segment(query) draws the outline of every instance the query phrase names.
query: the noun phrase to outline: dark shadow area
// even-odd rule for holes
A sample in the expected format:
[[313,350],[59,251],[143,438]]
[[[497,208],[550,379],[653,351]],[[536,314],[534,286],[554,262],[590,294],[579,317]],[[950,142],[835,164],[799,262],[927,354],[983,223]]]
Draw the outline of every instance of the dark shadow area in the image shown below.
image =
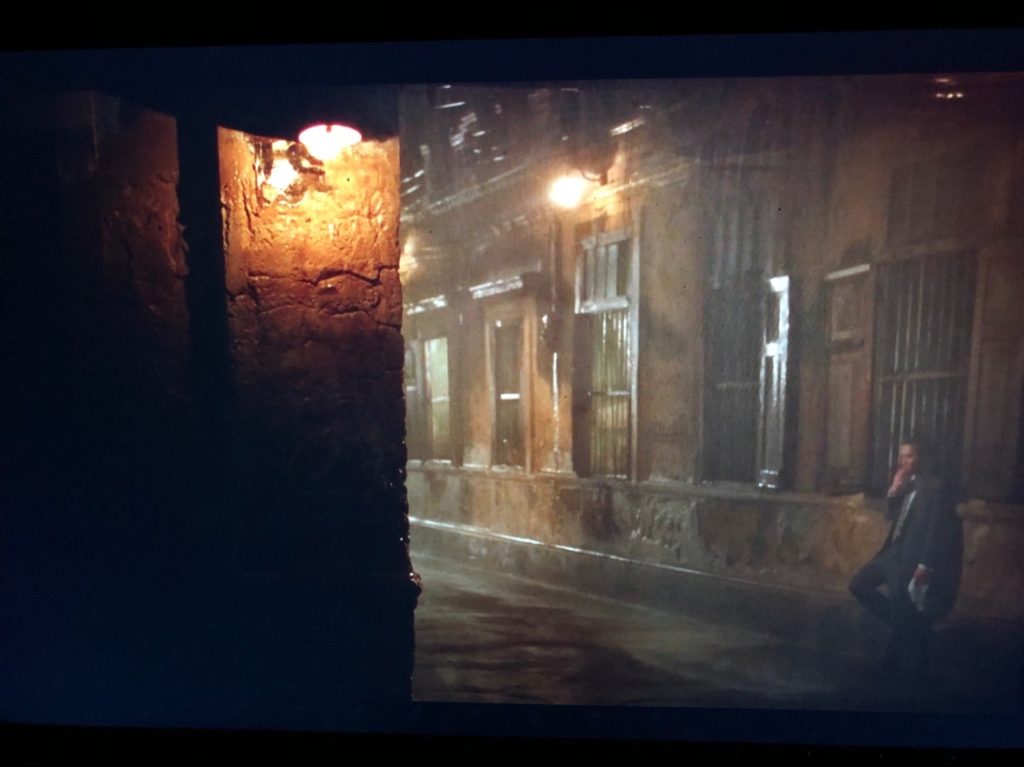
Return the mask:
[[[348,732],[364,738],[510,739],[952,747],[1021,746],[1019,599],[1021,417],[1019,347],[1020,224],[1020,33],[993,33],[587,40],[38,53],[0,55],[0,357],[0,719],[15,725]],[[918,283],[881,265],[893,255],[923,263],[937,241],[959,268],[979,268],[974,297],[957,305],[977,333],[954,373],[968,383],[942,401],[965,409],[953,422],[971,532],[963,617],[941,627],[931,699],[864,675],[885,636],[851,612],[844,581],[884,534],[874,490],[900,428],[882,434],[878,386],[843,388],[876,362],[874,291],[843,270],[868,262],[910,296]],[[325,98],[365,114],[368,139],[339,177],[272,199],[265,186],[273,153],[297,152],[289,124]],[[956,142],[958,119],[982,150],[990,221],[929,231],[964,198],[911,192],[972,167],[943,143]],[[1012,98],[943,122],[937,98],[908,115],[901,101],[950,71]],[[581,169],[605,194],[593,215],[553,214],[546,192],[556,164]],[[585,91],[588,79],[689,76],[698,82],[672,110],[672,86]],[[819,75],[911,72],[895,90],[820,83]],[[399,101],[410,97],[423,107],[412,145],[398,148]],[[737,303],[748,271],[757,284],[741,323],[710,323]],[[414,645],[418,581],[409,562],[410,538],[428,576]],[[902,156],[905,137],[945,129],[919,156]],[[842,327],[842,300],[862,307],[861,322]],[[919,397],[921,417],[938,418],[932,395]],[[901,368],[891,389],[910,392],[912,375]],[[927,288],[957,301],[954,279]],[[713,80],[766,74],[771,84]],[[511,100],[487,83],[518,82]],[[890,236],[889,206],[905,215]],[[856,416],[835,429],[836,412]]]

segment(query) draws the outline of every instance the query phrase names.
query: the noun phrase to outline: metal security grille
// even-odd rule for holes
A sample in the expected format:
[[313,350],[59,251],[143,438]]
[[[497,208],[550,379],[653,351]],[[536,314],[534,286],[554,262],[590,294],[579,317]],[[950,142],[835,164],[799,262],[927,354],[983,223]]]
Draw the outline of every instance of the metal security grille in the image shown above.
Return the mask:
[[590,442],[591,472],[596,475],[627,477],[629,472],[630,450],[629,314],[627,308],[602,312],[594,316],[592,358],[591,416]]
[[964,426],[964,417],[975,287],[975,259],[972,253],[883,263],[879,268],[876,343],[876,384],[874,418],[874,444],[871,483],[876,491],[884,490],[888,476],[896,462],[900,443],[914,436],[924,436],[935,444],[939,465],[935,468],[951,481],[958,481]]

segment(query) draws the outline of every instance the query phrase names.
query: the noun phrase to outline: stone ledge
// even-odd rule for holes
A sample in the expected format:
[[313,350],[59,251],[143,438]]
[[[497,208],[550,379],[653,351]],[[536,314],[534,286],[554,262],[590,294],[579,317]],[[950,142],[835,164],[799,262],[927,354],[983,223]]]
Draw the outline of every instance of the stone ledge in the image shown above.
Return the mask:
[[[881,625],[865,614],[845,590],[821,589],[768,582],[674,565],[637,560],[624,556],[501,533],[474,526],[410,517],[413,549],[471,564],[474,559],[530,579],[565,585],[600,595],[672,610],[685,610],[698,616],[749,628],[755,626],[783,634],[795,641],[839,645],[866,640],[880,645],[885,640]],[[983,625],[999,631],[1024,632],[1024,619],[993,616],[978,603],[967,597],[940,624],[948,626]]]
[[1024,526],[1024,505],[1003,503],[980,500],[970,500],[957,505],[957,514],[962,518],[986,522],[1013,523]]
[[[412,518],[413,548],[437,557],[448,557],[466,564],[486,562],[486,566],[544,582],[571,586],[581,591],[668,610],[685,611],[695,617],[746,628],[769,631],[806,645],[854,643],[862,640],[865,620],[854,601],[834,592],[817,592],[770,585],[674,566],[653,564],[608,554],[493,533],[482,529]],[[885,638],[877,628],[868,639],[880,647]]]
[[[727,500],[754,501],[770,504],[792,504],[835,508],[839,507],[884,513],[884,499],[867,496],[862,493],[850,495],[831,495],[768,490],[735,484],[702,483],[698,484],[671,480],[647,480],[636,482],[621,479],[580,477],[568,472],[541,471],[537,472],[498,467],[455,465],[448,461],[427,460],[410,460],[407,466],[408,473],[437,473],[461,475],[474,478],[488,478],[514,481],[559,484],[574,484],[586,489],[605,489],[611,492],[628,492],[633,491],[680,498],[714,498]],[[957,512],[963,519],[1024,524],[1024,504],[1013,504],[973,499],[957,504]]]

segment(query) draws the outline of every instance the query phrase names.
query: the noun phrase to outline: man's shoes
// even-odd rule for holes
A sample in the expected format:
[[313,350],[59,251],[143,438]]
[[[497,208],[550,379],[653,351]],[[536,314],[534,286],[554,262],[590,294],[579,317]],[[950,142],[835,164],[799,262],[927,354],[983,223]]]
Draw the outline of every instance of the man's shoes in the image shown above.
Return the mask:
[[917,683],[921,683],[925,682],[928,676],[929,657],[927,644],[923,643],[921,647],[916,648],[916,651],[908,653],[907,664],[907,676],[910,681]]
[[906,675],[908,680],[916,684],[922,684],[928,680],[928,670],[926,662],[914,662],[908,667]]
[[878,669],[880,673],[887,675],[895,675],[900,673],[902,669],[903,653],[903,648],[898,644],[890,640],[885,650],[878,663]]

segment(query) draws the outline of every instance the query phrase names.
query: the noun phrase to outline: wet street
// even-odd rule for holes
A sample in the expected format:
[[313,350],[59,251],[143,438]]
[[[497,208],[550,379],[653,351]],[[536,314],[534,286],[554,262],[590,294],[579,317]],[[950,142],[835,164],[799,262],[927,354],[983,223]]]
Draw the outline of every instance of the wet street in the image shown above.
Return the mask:
[[[978,639],[949,629],[935,650],[932,676],[922,685],[913,685],[877,673],[874,663],[879,632],[859,650],[857,642],[843,642],[840,650],[811,646],[754,627],[740,628],[678,613],[557,588],[487,569],[419,554],[414,561],[425,585],[416,614],[417,650],[414,695],[418,701],[635,706],[932,712],[1012,712],[1019,704],[1019,657],[1002,657],[997,668],[991,649],[967,646]],[[969,652],[958,664],[950,658]]]

